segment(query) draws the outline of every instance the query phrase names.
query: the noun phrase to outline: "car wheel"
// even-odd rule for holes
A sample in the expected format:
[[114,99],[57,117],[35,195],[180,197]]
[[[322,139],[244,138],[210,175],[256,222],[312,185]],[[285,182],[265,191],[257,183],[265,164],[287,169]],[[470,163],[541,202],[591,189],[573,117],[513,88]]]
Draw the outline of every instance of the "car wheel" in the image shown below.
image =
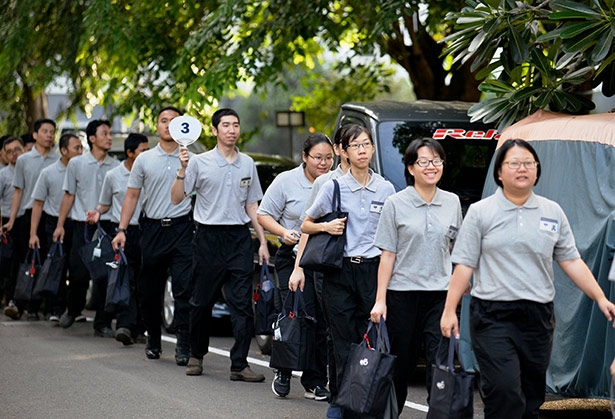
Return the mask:
[[164,290],[163,299],[163,306],[162,319],[163,325],[165,329],[168,333],[173,333],[174,307],[174,300],[172,290],[172,286],[171,277],[169,276],[166,281]]

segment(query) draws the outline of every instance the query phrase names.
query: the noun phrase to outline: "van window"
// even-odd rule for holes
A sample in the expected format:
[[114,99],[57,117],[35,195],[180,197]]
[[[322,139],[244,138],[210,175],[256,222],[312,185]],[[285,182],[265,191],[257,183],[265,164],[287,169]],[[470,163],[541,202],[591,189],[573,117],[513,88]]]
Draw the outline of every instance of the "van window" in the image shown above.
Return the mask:
[[[456,193],[460,198],[464,210],[472,203],[480,199],[491,158],[495,150],[497,143],[494,134],[490,134],[488,127],[481,131],[476,131],[483,128],[479,125],[466,122],[422,121],[386,121],[378,124],[379,155],[383,176],[393,183],[397,191],[407,187],[404,175],[403,155],[407,147],[412,140],[424,137],[433,138],[437,130],[448,129],[455,129],[454,138],[446,134],[443,139],[439,139],[446,153],[446,162],[443,176],[438,187],[442,189]],[[493,137],[490,139],[473,139],[463,138],[467,132],[473,132],[475,137]]]

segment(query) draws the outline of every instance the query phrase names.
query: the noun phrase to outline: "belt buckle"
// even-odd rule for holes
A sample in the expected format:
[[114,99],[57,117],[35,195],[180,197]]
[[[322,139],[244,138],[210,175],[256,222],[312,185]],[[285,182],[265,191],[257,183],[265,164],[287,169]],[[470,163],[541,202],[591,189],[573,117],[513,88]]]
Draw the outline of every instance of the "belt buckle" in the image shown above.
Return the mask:
[[166,227],[171,226],[172,223],[172,219],[170,218],[163,218],[165,219],[161,219],[161,225],[162,227]]
[[363,257],[355,256],[354,257],[350,257],[350,262],[353,263],[358,264],[362,263],[362,261]]

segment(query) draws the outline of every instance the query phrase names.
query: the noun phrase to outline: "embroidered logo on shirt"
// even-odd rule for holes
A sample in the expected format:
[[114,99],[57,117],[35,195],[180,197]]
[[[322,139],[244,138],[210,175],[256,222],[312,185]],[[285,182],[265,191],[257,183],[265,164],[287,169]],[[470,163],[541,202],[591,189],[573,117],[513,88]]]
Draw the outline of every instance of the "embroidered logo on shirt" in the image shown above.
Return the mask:
[[251,178],[249,177],[245,177],[247,178],[242,178],[240,182],[240,187],[249,187],[251,184]]
[[540,230],[544,231],[553,232],[557,232],[558,230],[558,222],[557,220],[549,219],[550,218],[541,217],[540,222]]
[[384,203],[382,202],[375,201],[371,201],[370,208],[370,212],[375,213],[381,214],[383,207]]

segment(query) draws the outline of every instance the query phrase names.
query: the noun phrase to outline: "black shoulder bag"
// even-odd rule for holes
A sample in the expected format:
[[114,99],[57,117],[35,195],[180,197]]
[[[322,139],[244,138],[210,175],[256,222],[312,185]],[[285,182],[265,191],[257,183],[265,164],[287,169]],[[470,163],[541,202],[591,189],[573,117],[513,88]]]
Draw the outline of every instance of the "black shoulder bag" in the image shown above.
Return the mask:
[[[310,234],[302,255],[299,266],[305,269],[316,271],[323,271],[338,270],[342,268],[343,257],[346,240],[346,223],[342,235],[332,235],[325,232],[314,234]],[[327,222],[348,216],[348,212],[341,211],[341,207],[340,188],[337,180],[333,178],[334,187],[331,212],[315,221],[317,223]]]

